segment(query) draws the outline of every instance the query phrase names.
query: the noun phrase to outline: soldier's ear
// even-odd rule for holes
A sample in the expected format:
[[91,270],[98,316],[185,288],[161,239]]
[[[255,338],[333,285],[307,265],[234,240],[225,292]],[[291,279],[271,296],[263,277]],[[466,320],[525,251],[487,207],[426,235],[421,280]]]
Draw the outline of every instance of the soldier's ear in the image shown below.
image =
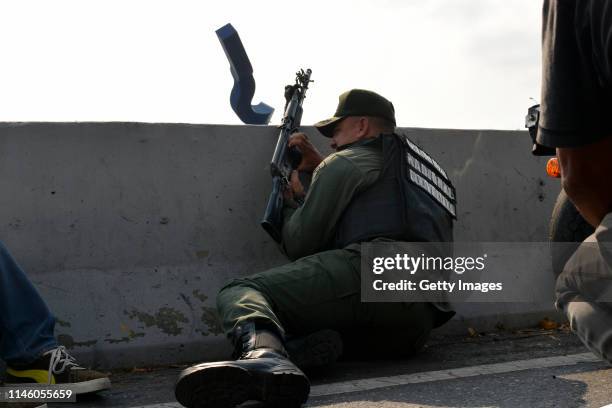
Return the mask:
[[359,118],[356,124],[357,131],[360,138],[366,136],[368,136],[371,126],[371,124],[368,117],[359,117]]

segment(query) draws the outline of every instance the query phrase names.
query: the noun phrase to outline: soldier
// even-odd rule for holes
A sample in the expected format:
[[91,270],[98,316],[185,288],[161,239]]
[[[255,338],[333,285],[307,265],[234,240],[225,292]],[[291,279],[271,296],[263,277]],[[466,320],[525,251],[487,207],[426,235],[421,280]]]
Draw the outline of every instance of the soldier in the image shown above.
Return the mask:
[[612,280],[612,212],[612,97],[612,50],[609,42],[612,35],[612,3],[602,0],[545,0],[543,10],[543,69],[541,113],[537,138],[538,144],[555,149],[560,163],[563,188],[585,220],[596,228],[595,233],[586,239],[566,265],[557,282],[557,307],[566,313],[573,329],[585,344],[596,354],[612,363],[612,297],[609,292]]
[[[379,240],[448,242],[452,240],[452,215],[435,197],[408,177],[405,151],[409,142],[394,133],[396,121],[393,103],[371,91],[354,89],[342,94],[334,117],[316,124],[316,128],[329,139],[336,152],[323,159],[304,133],[293,134],[288,144],[301,150],[303,158],[298,170],[313,173],[312,182],[306,194],[296,171],[292,174],[291,189],[286,190],[282,246],[292,263],[231,282],[222,288],[217,298],[217,306],[224,328],[235,348],[234,361],[203,363],[184,370],[177,381],[175,392],[178,401],[188,407],[232,407],[248,400],[260,400],[274,406],[297,406],[307,401],[310,385],[300,367],[332,363],[339,355],[342,346],[336,333],[341,334],[346,347],[363,356],[385,349],[394,351],[396,357],[411,355],[423,345],[431,330],[447,321],[454,314],[446,304],[414,303],[360,303],[360,242]],[[439,177],[450,184],[440,167]],[[300,336],[291,342],[288,335]]]

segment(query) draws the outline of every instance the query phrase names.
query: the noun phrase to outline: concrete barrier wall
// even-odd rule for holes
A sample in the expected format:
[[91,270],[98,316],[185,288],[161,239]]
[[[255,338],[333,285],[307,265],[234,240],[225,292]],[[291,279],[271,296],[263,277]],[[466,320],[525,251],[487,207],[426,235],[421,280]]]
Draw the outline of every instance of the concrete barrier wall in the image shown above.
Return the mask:
[[[58,318],[56,333],[82,360],[103,367],[148,365],[224,357],[229,350],[214,316],[216,292],[226,280],[266,269],[286,261],[258,224],[271,186],[267,167],[277,135],[275,127],[128,123],[0,123],[0,237],[28,274]],[[462,130],[402,129],[443,164],[455,183],[459,199],[456,241],[546,241],[548,219],[559,189],[559,182],[544,177],[544,159],[532,157],[527,132]],[[500,322],[509,326],[534,324],[539,316],[552,313],[549,301],[537,304],[460,305],[458,317],[442,331],[464,331],[467,325],[487,329]],[[325,138],[315,136],[314,129],[305,128],[322,149],[329,152]]]

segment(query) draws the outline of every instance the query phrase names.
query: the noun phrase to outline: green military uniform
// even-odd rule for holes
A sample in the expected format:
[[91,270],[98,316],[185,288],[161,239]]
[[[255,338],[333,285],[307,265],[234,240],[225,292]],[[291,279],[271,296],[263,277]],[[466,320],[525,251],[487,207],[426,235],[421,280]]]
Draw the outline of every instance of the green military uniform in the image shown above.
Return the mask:
[[[310,383],[300,368],[329,366],[343,353],[362,356],[407,356],[423,345],[432,327],[451,317],[428,303],[362,303],[360,292],[361,242],[384,239],[427,241],[452,241],[452,218],[455,213],[436,186],[423,178],[426,174],[436,185],[452,187],[443,170],[420,149],[409,150],[411,142],[397,135],[383,135],[372,138],[376,129],[390,129],[396,124],[393,103],[370,91],[355,89],[342,94],[334,117],[316,124],[317,129],[340,147],[314,170],[312,181],[303,204],[297,209],[285,208],[283,216],[282,247],[293,263],[250,276],[234,280],[222,288],[217,298],[217,306],[225,330],[234,347],[234,360],[196,364],[182,371],[175,386],[176,399],[188,408],[209,407],[229,408],[254,399],[272,406],[299,407],[308,399]],[[356,128],[342,129],[341,121],[350,116],[368,116],[373,123],[384,120],[364,133]],[[448,199],[454,202],[454,188]],[[290,335],[300,336],[291,340]],[[346,145],[351,140],[359,141]]]
[[336,226],[345,209],[356,196],[370,187],[378,180],[383,164],[382,142],[378,138],[354,143],[327,157],[314,171],[311,185],[302,206],[297,209],[286,208],[284,213],[283,246],[286,253],[294,262],[247,277],[235,280],[222,288],[217,299],[217,305],[225,331],[229,333],[242,322],[257,320],[272,323],[283,333],[301,335],[324,329],[332,329],[343,333],[393,331],[407,349],[419,348],[424,342],[435,323],[437,311],[428,303],[361,303],[360,298],[360,244],[352,244],[342,249],[332,249]]

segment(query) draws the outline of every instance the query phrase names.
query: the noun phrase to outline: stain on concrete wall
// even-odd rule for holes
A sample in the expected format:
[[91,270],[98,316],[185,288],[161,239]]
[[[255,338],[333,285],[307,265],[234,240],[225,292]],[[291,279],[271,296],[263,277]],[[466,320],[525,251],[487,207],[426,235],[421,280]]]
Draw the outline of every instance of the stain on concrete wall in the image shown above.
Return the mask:
[[58,343],[65,346],[66,348],[71,349],[77,347],[90,347],[95,345],[99,342],[97,340],[75,341],[72,336],[65,334],[58,334],[57,339]]
[[205,336],[207,336],[211,334],[215,335],[222,334],[223,332],[222,326],[217,312],[216,307],[207,306],[206,304],[208,297],[202,293],[197,289],[192,292],[193,296],[197,299],[202,303],[201,307],[202,313],[200,319],[206,326],[208,330],[198,330],[198,332]]
[[154,315],[134,309],[130,311],[123,312],[131,319],[135,319],[143,323],[145,328],[153,327],[157,327],[164,333],[168,335],[177,336],[182,332],[181,323],[188,323],[187,317],[180,312],[170,307],[161,307]]

